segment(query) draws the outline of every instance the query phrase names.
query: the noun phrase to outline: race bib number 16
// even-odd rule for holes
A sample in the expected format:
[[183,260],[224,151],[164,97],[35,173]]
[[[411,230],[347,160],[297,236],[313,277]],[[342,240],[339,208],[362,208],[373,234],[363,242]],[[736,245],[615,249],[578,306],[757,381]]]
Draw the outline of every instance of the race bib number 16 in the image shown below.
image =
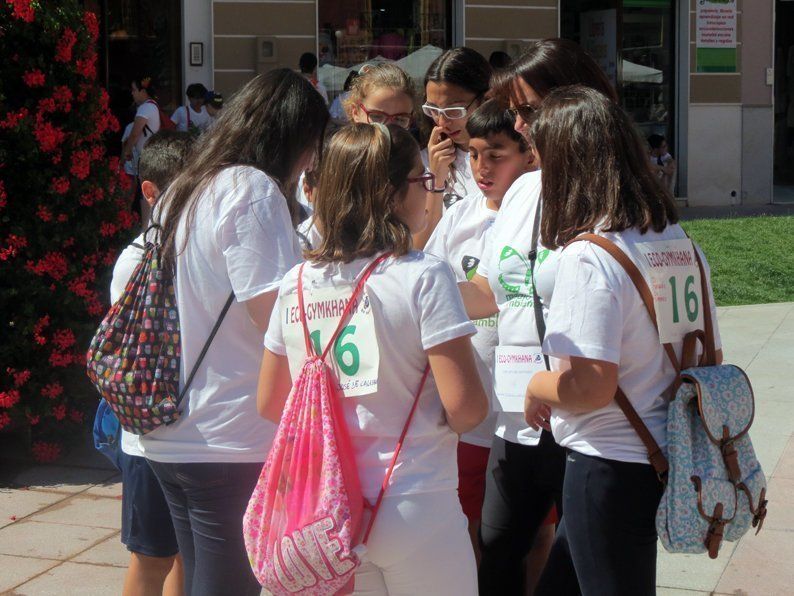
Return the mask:
[[703,329],[703,290],[694,248],[690,239],[681,239],[635,244],[641,256],[639,264],[649,281],[654,300],[654,304],[661,343],[676,342],[682,341],[685,335],[692,331]]
[[[378,391],[379,350],[370,298],[365,289],[359,297],[356,304],[325,359],[331,366],[339,382],[338,388],[345,397],[366,395]],[[336,329],[352,291],[350,287],[339,288],[304,289],[305,308],[310,339],[317,354],[322,354]],[[293,379],[297,377],[305,358],[304,332],[300,320],[297,294],[282,297],[280,312],[290,368]]]

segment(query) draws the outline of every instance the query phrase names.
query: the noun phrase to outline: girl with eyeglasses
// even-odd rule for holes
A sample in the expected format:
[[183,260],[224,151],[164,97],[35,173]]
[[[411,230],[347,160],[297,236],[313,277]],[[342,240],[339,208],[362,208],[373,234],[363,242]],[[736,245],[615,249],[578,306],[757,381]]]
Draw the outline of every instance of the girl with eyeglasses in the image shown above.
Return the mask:
[[[471,430],[485,418],[489,405],[476,368],[470,338],[475,332],[456,290],[454,273],[444,261],[411,248],[411,236],[425,226],[425,190],[433,185],[433,175],[424,172],[418,146],[410,133],[395,125],[354,124],[338,131],[331,140],[320,171],[315,214],[324,232],[320,245],[307,252],[305,266],[292,268],[283,279],[267,332],[258,393],[259,414],[279,422],[292,383],[290,371],[299,369],[306,355],[304,332],[296,312],[299,275],[308,312],[317,312],[307,323],[312,341],[324,349],[339,322],[339,315],[312,306],[348,298],[363,272],[373,266],[358,308],[335,345],[344,349],[330,353],[327,360],[345,384],[339,400],[350,434],[362,491],[369,503],[375,502],[417,392],[416,409],[355,577],[355,594],[420,594],[470,596],[477,595],[476,565],[457,491],[456,434]],[[421,385],[428,366],[431,373]]]
[[405,129],[409,128],[413,121],[415,102],[415,93],[414,86],[409,76],[395,64],[383,63],[368,68],[353,81],[349,95],[343,105],[350,121],[356,123],[382,124],[386,125],[393,124]]
[[[541,356],[536,366],[522,365],[511,369],[497,361],[495,367],[495,392],[502,406],[490,454],[480,530],[481,561],[479,571],[480,591],[484,594],[528,594],[541,574],[554,537],[550,512],[555,504],[558,514],[562,514],[561,495],[566,456],[547,429],[528,426],[523,413],[523,387],[500,385],[499,378],[529,378],[534,371],[547,368],[541,353],[546,318],[554,287],[558,251],[549,250],[539,237],[541,170],[522,175],[506,194],[490,232],[489,245],[484,252],[476,275],[461,288],[469,314],[476,319],[499,313],[497,353],[503,362],[516,355]],[[527,123],[543,98],[556,87],[579,83],[597,90],[616,103],[617,96],[610,82],[595,62],[580,46],[568,40],[549,39],[534,43],[527,52],[494,78],[492,92],[496,100],[515,114],[515,129],[532,144]],[[559,594],[577,593],[576,577],[567,570],[546,570],[573,580],[569,590],[561,589]]]
[[434,174],[437,184],[427,195],[428,224],[426,229],[414,238],[414,245],[418,248],[423,248],[442,216],[444,209],[458,201],[479,191],[470,167],[468,152],[469,138],[466,128],[469,114],[483,102],[488,91],[492,70],[486,59],[477,52],[468,48],[462,47],[448,50],[439,56],[430,66],[425,76],[425,102],[421,109],[432,125],[427,146],[422,152],[422,159],[428,171]]
[[[351,83],[350,89],[341,104],[350,123],[361,123],[395,125],[408,130],[414,120],[415,98],[415,89],[410,77],[396,65],[391,63],[383,63],[375,65],[365,65]],[[297,200],[310,216],[314,207],[305,192],[305,172],[300,178],[297,188]],[[318,238],[318,230],[312,219],[308,218],[299,225],[299,234],[306,238],[312,239],[312,245]]]

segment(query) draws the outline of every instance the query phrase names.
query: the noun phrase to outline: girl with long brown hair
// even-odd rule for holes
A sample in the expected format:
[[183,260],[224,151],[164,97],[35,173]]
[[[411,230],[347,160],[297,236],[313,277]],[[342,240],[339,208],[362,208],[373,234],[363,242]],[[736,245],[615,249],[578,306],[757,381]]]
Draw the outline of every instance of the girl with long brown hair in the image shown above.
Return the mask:
[[[312,161],[329,115],[324,102],[304,77],[284,68],[252,79],[234,97],[188,159],[188,165],[162,198],[162,238],[166,263],[175,275],[176,300],[181,328],[181,381],[184,385],[217,322],[217,330],[181,404],[180,420],[140,438],[142,449],[163,488],[171,512],[185,569],[185,594],[259,594],[261,589],[251,571],[239,525],[276,429],[256,415],[255,396],[258,365],[261,358],[261,340],[282,276],[301,259],[287,198],[299,172]],[[229,312],[219,317],[227,303]]]
[[[642,141],[628,115],[604,95],[580,85],[554,90],[545,97],[530,130],[542,168],[542,196],[541,241],[551,249],[565,247],[560,256],[543,349],[552,358],[552,371],[534,374],[526,391],[525,412],[528,423],[535,428],[547,425],[547,410],[551,407],[551,428],[558,443],[568,450],[563,491],[564,512],[547,569],[535,594],[561,594],[561,569],[573,569],[582,594],[611,596],[655,594],[657,538],[654,518],[664,486],[651,465],[646,447],[614,399],[619,386],[658,444],[665,450],[668,407],[667,392],[677,374],[662,343],[669,341],[680,364],[684,335],[702,328],[704,305],[710,305],[719,350],[716,316],[707,267],[704,277],[707,287],[701,287],[698,260],[706,261],[679,225],[675,201],[651,171]],[[624,267],[608,252],[609,244],[638,268],[654,295],[656,322],[652,321],[641,296]],[[584,233],[597,234],[599,243],[580,241],[565,245]]]
[[434,174],[437,185],[427,195],[428,227],[414,238],[417,248],[423,248],[441,218],[444,210],[456,202],[477,193],[478,189],[470,168],[468,156],[468,135],[466,128],[468,117],[484,100],[489,88],[492,71],[486,59],[476,51],[465,47],[449,49],[439,56],[429,67],[424,80],[425,101],[422,110],[431,128],[426,148],[422,152],[422,158],[426,168]]
[[[279,421],[291,386],[291,378],[307,357],[303,326],[296,315],[298,280],[301,276],[309,336],[320,354],[339,323],[340,312],[329,305],[345,303],[363,272],[374,265],[355,310],[327,357],[340,385],[342,409],[351,438],[364,497],[372,503],[377,496],[415,396],[421,386],[417,408],[370,536],[362,565],[356,574],[356,593],[393,594],[475,595],[477,591],[475,562],[457,492],[456,448],[459,434],[472,429],[484,419],[489,406],[474,361],[470,338],[476,329],[467,317],[448,264],[411,248],[411,237],[426,225],[425,192],[433,183],[433,175],[424,171],[417,144],[408,132],[397,126],[354,124],[335,133],[324,156],[316,197],[316,216],[323,231],[321,243],[307,253],[304,268],[295,267],[285,276],[267,331],[258,392],[259,413],[275,422]],[[428,365],[431,373],[423,387],[420,382]]]
[[[487,594],[521,594],[529,592],[541,573],[554,536],[554,504],[558,515],[562,514],[561,494],[565,455],[548,431],[529,427],[523,417],[523,386],[533,372],[546,368],[541,353],[545,317],[553,291],[557,254],[539,240],[541,171],[534,171],[523,175],[513,184],[505,196],[490,233],[489,249],[484,252],[476,275],[463,288],[469,313],[474,319],[499,313],[495,392],[503,409],[499,413],[490,455],[480,532],[482,555],[479,575],[481,592]],[[495,77],[492,92],[497,100],[515,114],[515,129],[532,142],[526,124],[544,96],[557,86],[581,83],[615,101],[616,93],[607,78],[589,55],[574,42],[560,39],[548,39],[533,43],[524,55]],[[523,364],[508,366],[499,363],[518,361]]]

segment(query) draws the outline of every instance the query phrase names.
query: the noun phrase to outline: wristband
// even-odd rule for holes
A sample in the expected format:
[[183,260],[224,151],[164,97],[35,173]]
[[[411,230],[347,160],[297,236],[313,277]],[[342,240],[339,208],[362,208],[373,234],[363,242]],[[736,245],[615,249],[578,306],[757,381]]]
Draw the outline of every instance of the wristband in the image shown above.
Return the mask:
[[447,187],[447,182],[445,181],[443,186],[439,188],[435,188],[431,189],[430,193],[440,194],[446,191]]

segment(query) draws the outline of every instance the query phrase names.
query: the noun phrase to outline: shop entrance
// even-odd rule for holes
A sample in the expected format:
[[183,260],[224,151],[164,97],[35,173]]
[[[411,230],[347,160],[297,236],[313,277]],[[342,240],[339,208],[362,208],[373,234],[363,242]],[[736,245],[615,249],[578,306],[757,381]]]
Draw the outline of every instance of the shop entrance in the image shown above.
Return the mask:
[[[109,93],[111,110],[119,120],[122,129],[133,120],[135,111],[130,93],[130,84],[133,78],[146,76],[154,78],[158,87],[157,98],[160,106],[169,114],[182,103],[183,85],[181,72],[182,22],[182,0],[85,0],[85,6],[100,15],[100,76]],[[109,148],[112,153],[119,153],[121,133],[117,137],[109,139]]]
[[643,136],[663,135],[672,151],[676,147],[675,130],[675,70],[676,60],[675,13],[673,0],[561,0],[561,36],[578,42],[595,58],[616,86],[623,107],[632,117]]
[[794,0],[775,0],[775,51],[774,112],[775,116],[774,139],[774,202],[794,203]]

